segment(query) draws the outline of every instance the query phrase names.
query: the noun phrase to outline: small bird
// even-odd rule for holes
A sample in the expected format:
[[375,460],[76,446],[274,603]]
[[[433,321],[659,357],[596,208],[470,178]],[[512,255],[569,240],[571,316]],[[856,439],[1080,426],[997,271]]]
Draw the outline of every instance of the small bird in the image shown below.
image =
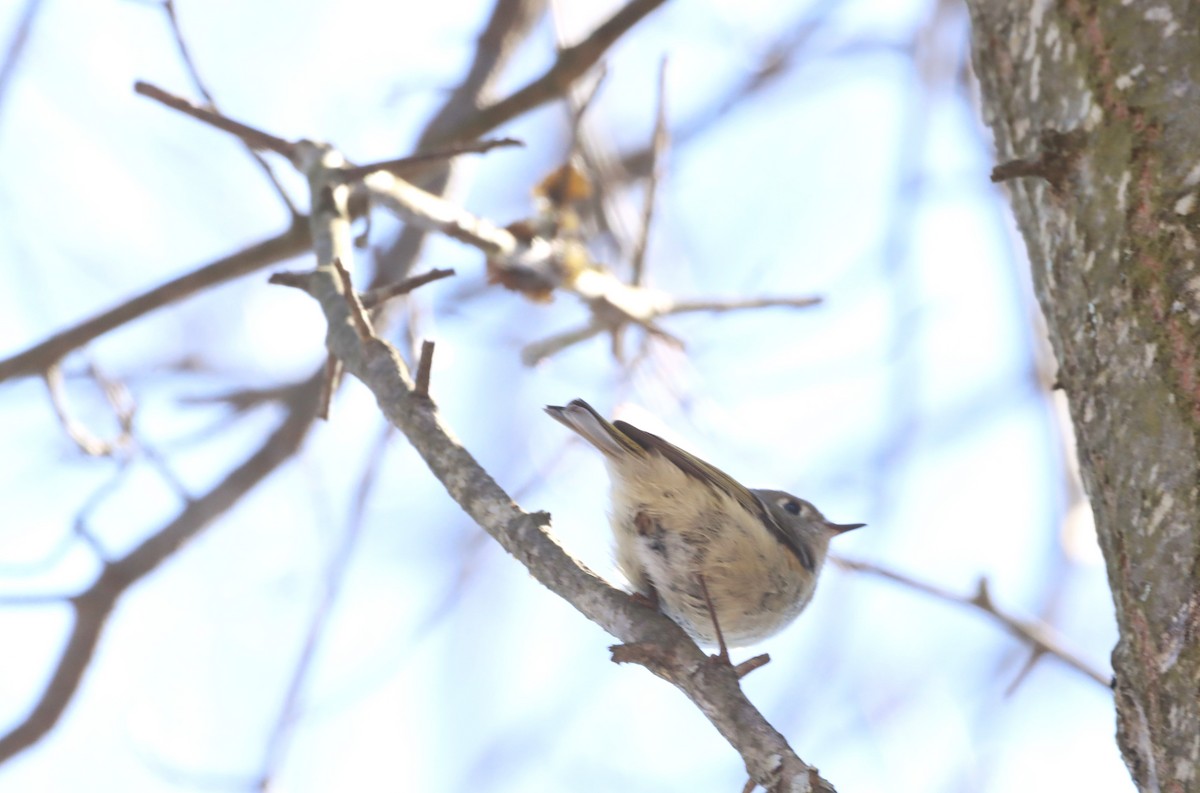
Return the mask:
[[584,401],[576,398],[566,406],[546,406],[548,414],[583,437],[604,454],[611,481],[611,525],[615,535],[618,566],[640,595],[676,622],[699,644],[718,647],[727,659],[726,646],[744,646],[773,635],[792,621],[809,603],[831,538],[866,524],[832,524],[811,503],[778,490],[748,489],[725,473],[659,437],[619,420],[610,424]]

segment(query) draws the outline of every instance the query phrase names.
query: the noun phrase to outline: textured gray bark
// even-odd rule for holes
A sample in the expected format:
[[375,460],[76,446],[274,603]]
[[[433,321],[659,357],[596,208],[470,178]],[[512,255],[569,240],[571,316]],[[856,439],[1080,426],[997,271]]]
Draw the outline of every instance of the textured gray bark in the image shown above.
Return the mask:
[[1113,655],[1118,742],[1139,790],[1200,791],[1200,500],[1198,496],[1198,429],[1200,425],[1200,271],[1200,12],[1200,5],[1183,0],[1023,2],[971,0],[973,59],[982,86],[984,118],[994,132],[997,155],[1029,253],[1035,288],[1059,363],[1059,381],[1068,394],[1085,484],[1091,499],[1121,633]]

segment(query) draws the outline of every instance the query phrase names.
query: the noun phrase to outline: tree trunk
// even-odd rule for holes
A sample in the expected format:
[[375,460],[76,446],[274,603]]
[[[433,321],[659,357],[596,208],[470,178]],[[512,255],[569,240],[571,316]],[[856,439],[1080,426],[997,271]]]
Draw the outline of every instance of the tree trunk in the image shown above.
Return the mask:
[[1035,288],[1059,364],[1059,382],[1069,397],[1081,466],[1106,563],[1121,635],[1113,654],[1118,742],[1137,786],[1144,791],[1200,791],[1200,504],[1198,500],[1198,428],[1200,424],[1200,270],[1200,39],[1200,5],[1181,0],[1117,2],[970,0],[974,63],[982,88],[983,116],[994,132],[999,163],[994,179],[1007,180],[1016,217],[1027,244]]

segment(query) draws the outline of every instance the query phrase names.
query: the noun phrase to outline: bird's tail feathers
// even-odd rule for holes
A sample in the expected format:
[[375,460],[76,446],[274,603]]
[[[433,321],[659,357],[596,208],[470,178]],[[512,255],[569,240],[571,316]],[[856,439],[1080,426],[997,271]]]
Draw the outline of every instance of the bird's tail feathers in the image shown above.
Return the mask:
[[606,455],[613,458],[619,458],[630,453],[640,455],[644,454],[643,448],[606,420],[586,402],[581,399],[575,399],[565,406],[546,406],[545,410],[550,416],[574,431]]

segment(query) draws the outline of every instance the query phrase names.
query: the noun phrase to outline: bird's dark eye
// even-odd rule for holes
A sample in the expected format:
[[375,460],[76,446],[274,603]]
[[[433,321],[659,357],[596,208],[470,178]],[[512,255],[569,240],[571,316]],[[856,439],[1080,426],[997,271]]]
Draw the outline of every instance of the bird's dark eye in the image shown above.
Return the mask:
[[784,510],[793,515],[799,515],[801,511],[801,507],[798,501],[792,499],[784,501],[782,505]]

